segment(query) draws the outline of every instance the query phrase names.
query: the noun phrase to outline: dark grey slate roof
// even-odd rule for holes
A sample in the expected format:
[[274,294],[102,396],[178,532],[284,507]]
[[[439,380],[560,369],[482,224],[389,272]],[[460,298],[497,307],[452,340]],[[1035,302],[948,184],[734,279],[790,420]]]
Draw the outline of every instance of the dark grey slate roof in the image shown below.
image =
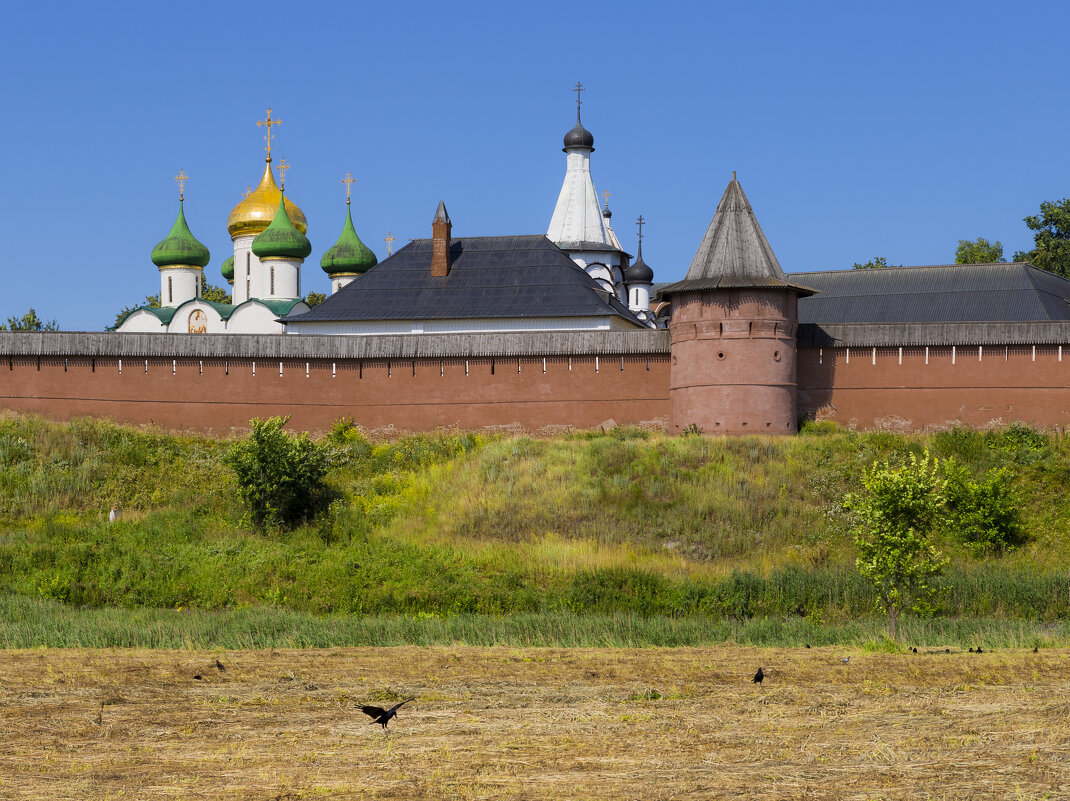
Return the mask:
[[452,238],[451,243],[451,267],[447,277],[431,276],[432,239],[416,239],[305,314],[286,317],[284,321],[341,321],[618,316],[638,326],[643,325],[614,297],[608,297],[594,280],[544,235]]
[[[723,288],[791,287],[756,218],[748,200],[734,173],[721,199],[684,279],[661,290],[661,294],[669,295],[679,292]],[[804,295],[810,291],[804,286],[795,286]]]
[[790,274],[789,279],[814,288],[819,294],[799,300],[799,323],[806,324],[984,322],[1014,322],[1070,320],[1070,281],[1023,263],[905,267],[801,273]]

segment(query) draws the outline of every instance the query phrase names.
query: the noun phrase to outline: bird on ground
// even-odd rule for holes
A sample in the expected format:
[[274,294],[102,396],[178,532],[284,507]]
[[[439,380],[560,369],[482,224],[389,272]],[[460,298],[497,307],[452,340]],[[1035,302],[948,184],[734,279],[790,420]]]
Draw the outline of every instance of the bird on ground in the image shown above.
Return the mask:
[[1034,655],[1035,654],[1039,653],[1039,649],[1038,646],[1035,646],[1033,650]]
[[974,653],[974,651],[973,647],[970,647],[968,650],[969,653]]
[[844,664],[850,663],[849,662],[851,658],[852,657],[848,656],[846,657],[842,658],[841,661]]
[[216,667],[220,672],[224,672],[226,671],[226,667],[218,659],[214,662]]
[[918,649],[916,647],[912,647],[912,653],[916,654],[918,653]]
[[201,680],[203,679],[202,675],[198,674],[195,674],[193,677],[194,680]]
[[762,688],[762,683],[765,677],[764,668],[760,666],[754,676],[751,682],[758,684],[760,691]]
[[808,643],[804,645],[806,649],[810,649],[811,647],[812,646]]
[[982,649],[979,645],[975,651],[975,653],[979,654],[983,653]]
[[389,720],[395,716],[398,709],[405,704],[415,699],[411,698],[397,704],[388,710],[385,710],[379,707],[367,705],[362,705],[358,708],[365,714],[373,718],[371,722],[380,724],[385,730],[388,726]]
[[117,508],[113,506],[110,511],[109,516],[109,523],[115,523],[119,516],[119,513]]

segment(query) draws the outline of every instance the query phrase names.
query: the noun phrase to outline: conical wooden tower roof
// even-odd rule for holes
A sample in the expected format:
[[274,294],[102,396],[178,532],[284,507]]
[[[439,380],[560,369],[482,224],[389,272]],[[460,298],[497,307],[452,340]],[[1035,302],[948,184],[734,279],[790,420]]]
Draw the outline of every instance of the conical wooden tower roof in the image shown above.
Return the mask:
[[753,210],[734,172],[733,176],[721,199],[684,279],[662,289],[661,294],[721,288],[736,288],[789,287],[797,289],[803,295],[814,294],[808,288],[795,285],[788,281],[754,214]]

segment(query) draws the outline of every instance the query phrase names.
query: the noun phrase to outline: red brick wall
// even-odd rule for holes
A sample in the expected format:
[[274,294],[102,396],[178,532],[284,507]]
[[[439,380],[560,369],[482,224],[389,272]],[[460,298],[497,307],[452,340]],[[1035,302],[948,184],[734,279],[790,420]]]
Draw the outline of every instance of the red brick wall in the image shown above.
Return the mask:
[[918,430],[960,423],[976,427],[1019,420],[1045,427],[1070,426],[1070,348],[1039,346],[984,346],[898,347],[800,349],[798,355],[798,402],[800,414],[862,429],[883,428],[902,430]]
[[[221,432],[247,427],[250,418],[290,414],[293,429],[323,431],[344,416],[370,429],[429,430],[450,425],[464,429],[513,426],[532,431],[554,427],[596,427],[611,419],[620,425],[669,420],[669,361],[666,355],[623,357],[599,357],[572,357],[563,356],[541,359],[517,358],[467,359],[453,359],[309,361],[286,361],[264,361],[247,359],[148,359],[124,359],[120,374],[118,358],[69,358],[56,357],[0,359],[0,407],[61,419],[94,415],[131,423],[153,423],[168,428]],[[873,348],[799,349],[797,370],[799,414],[853,427],[916,430],[959,423],[975,426],[1019,420],[1042,426],[1070,426],[1070,347],[1041,346],[998,347],[957,346],[928,348],[908,347],[887,347]]]
[[618,424],[665,423],[668,416],[668,354],[649,356],[596,357],[555,357],[543,358],[360,360],[283,361],[280,377],[280,361],[255,361],[251,359],[123,359],[109,358],[17,358],[0,361],[0,406],[58,419],[82,416],[105,417],[128,423],[152,423],[168,428],[221,432],[247,427],[250,418],[290,414],[292,429],[322,431],[344,416],[369,429],[391,427],[408,432],[455,426],[466,430],[509,425],[532,431],[555,426],[596,427],[611,419]]

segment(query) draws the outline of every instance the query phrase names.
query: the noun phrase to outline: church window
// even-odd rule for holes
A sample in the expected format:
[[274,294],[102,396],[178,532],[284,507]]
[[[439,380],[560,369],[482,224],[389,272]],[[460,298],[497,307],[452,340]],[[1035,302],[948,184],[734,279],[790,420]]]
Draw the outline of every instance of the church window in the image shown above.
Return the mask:
[[169,275],[168,280],[168,302],[169,304],[173,302],[173,279]]
[[301,288],[301,276],[300,265],[297,268],[296,285],[297,283],[296,293],[299,298],[301,295],[300,286]]
[[246,271],[247,279],[250,275],[250,271],[251,269],[250,265],[251,259],[250,253],[246,252]]
[[251,292],[251,280],[247,278],[246,285],[246,299],[250,298]]
[[270,269],[270,290],[269,295],[274,296],[275,294],[275,269],[273,265]]

